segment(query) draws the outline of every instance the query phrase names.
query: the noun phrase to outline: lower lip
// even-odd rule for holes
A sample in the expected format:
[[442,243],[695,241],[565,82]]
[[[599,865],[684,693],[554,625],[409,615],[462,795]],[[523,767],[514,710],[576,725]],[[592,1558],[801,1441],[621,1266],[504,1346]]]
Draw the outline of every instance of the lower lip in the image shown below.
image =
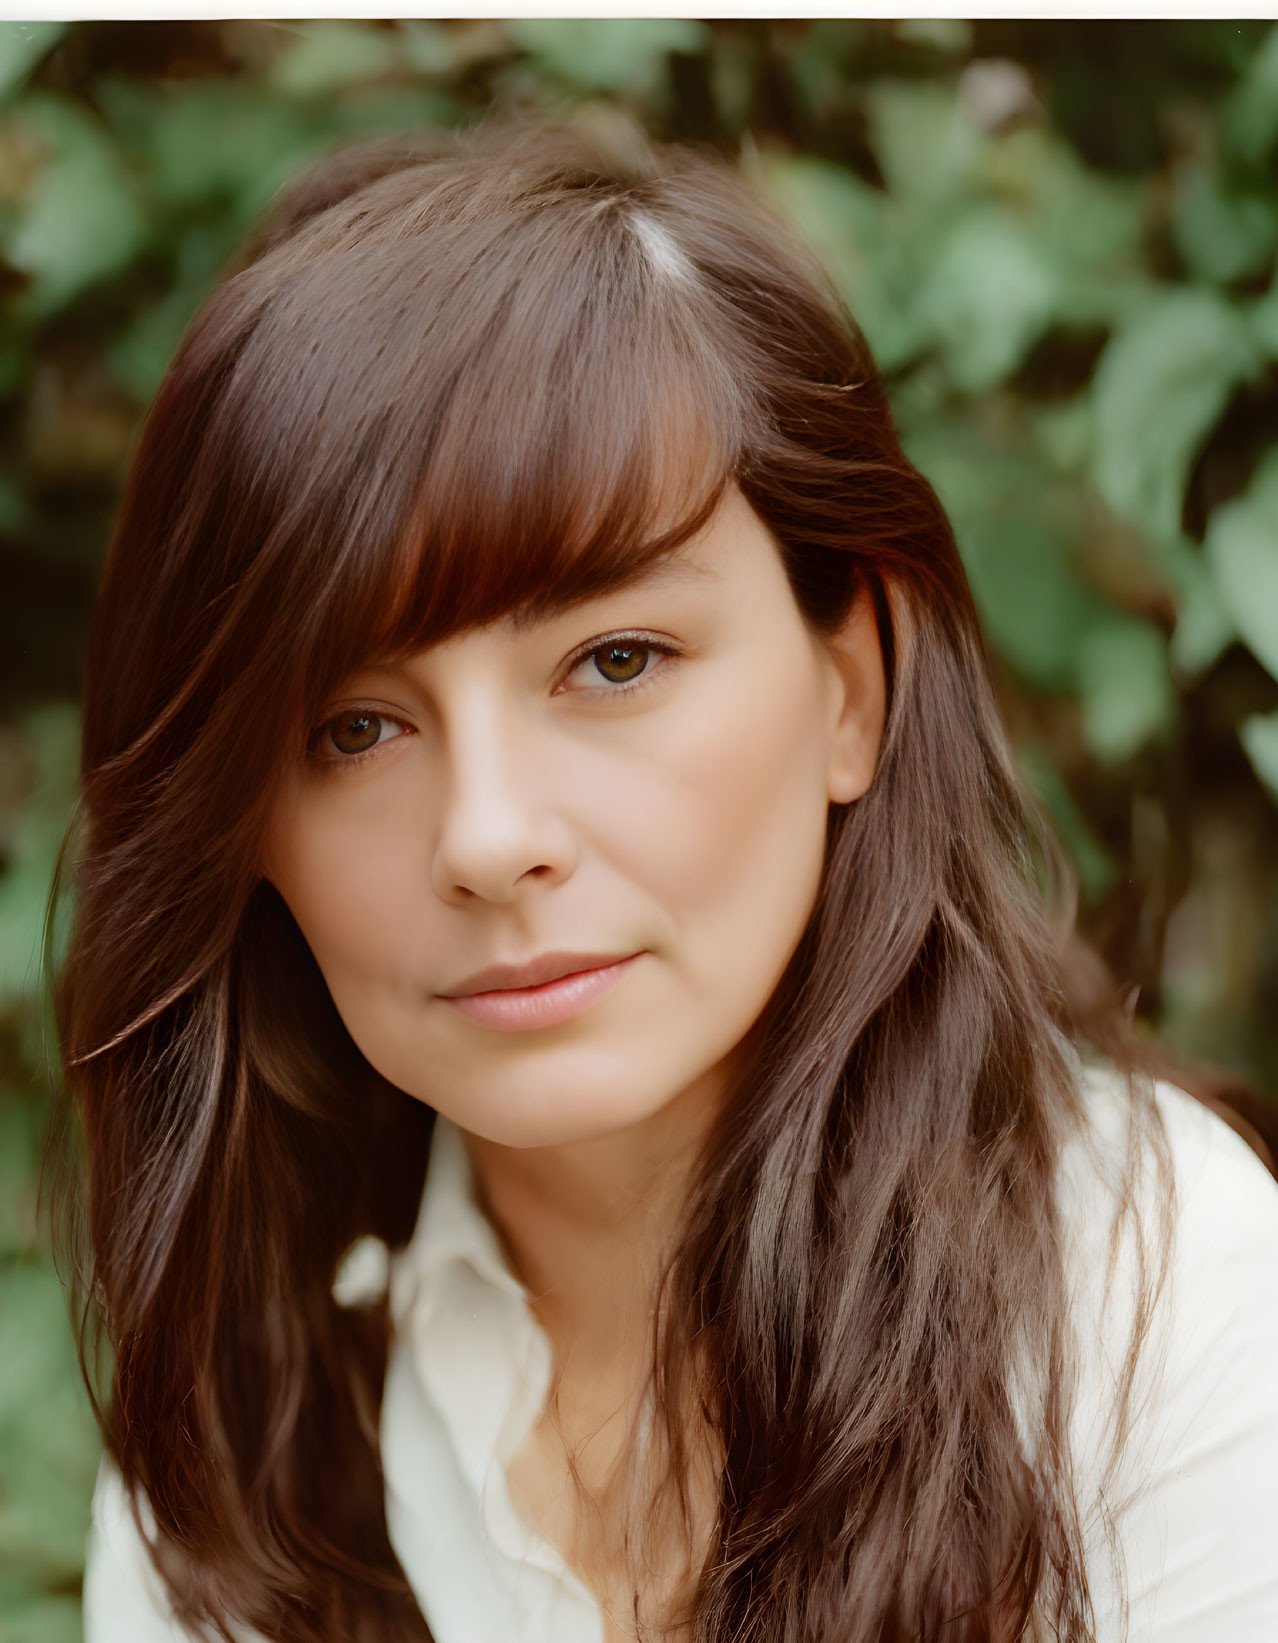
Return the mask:
[[490,991],[446,999],[470,1020],[498,1031],[513,1032],[557,1025],[574,1018],[611,991],[640,953],[613,964],[572,974],[536,987]]

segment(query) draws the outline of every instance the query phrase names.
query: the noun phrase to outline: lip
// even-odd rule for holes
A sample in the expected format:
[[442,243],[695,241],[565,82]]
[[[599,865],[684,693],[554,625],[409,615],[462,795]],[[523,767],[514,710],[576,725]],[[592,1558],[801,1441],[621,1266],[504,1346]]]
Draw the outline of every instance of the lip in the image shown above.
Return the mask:
[[526,989],[537,987],[569,975],[610,966],[635,954],[554,951],[541,954],[522,964],[496,964],[477,971],[441,996],[452,999],[499,990]]
[[553,1026],[573,1019],[614,989],[641,953],[634,953],[625,958],[609,960],[604,964],[563,974],[535,986],[507,987],[468,993],[440,995],[470,1021],[497,1031],[515,1032]]

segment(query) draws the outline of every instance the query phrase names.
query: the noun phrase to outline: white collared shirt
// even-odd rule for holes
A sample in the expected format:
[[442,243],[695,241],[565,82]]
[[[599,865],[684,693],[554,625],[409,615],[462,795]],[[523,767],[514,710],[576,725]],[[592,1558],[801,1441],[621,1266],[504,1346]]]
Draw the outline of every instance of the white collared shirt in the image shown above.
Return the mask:
[[[1088,1569],[1100,1643],[1120,1643],[1117,1590],[1102,1522],[1093,1509],[1102,1489],[1117,1519],[1130,1613],[1129,1643],[1278,1643],[1278,1186],[1246,1144],[1214,1114],[1171,1085],[1157,1086],[1170,1142],[1179,1210],[1170,1280],[1145,1355],[1138,1416],[1123,1470],[1103,1481],[1096,1462],[1131,1316],[1122,1304],[1102,1318],[1101,1302],[1112,1202],[1078,1142],[1063,1157],[1059,1186],[1084,1376],[1071,1429],[1079,1497],[1089,1529]],[[394,1331],[380,1418],[389,1538],[438,1643],[602,1643],[599,1606],[556,1549],[524,1524],[509,1501],[505,1472],[545,1402],[551,1371],[550,1345],[476,1200],[461,1131],[438,1119],[417,1224],[410,1243],[391,1260],[374,1240],[355,1248],[335,1287],[339,1300],[355,1301],[389,1282]],[[95,1492],[84,1591],[85,1643],[182,1643],[191,1635],[176,1622],[133,1523],[117,1472],[104,1461]],[[1103,1168],[1114,1169],[1125,1136],[1126,1097],[1111,1074],[1085,1074],[1090,1126]],[[1119,1261],[1117,1294],[1122,1297],[1135,1269],[1130,1239]]]

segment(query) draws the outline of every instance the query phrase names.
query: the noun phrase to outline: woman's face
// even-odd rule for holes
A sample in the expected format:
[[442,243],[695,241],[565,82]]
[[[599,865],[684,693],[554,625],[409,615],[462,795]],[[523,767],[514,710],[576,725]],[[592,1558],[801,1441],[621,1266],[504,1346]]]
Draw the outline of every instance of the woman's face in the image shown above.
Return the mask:
[[[344,681],[270,816],[263,865],[304,933],[352,1039],[380,1074],[478,1136],[519,1148],[595,1138],[641,1122],[689,1091],[715,1099],[731,1052],[761,1012],[794,951],[813,906],[822,867],[828,804],[857,798],[871,780],[883,724],[883,671],[871,606],[861,599],[837,641],[815,638],[796,605],[772,536],[735,488],[705,530],[645,580],[518,633],[504,620]],[[520,965],[547,953],[580,954],[594,974],[519,992],[467,980],[493,964]]]

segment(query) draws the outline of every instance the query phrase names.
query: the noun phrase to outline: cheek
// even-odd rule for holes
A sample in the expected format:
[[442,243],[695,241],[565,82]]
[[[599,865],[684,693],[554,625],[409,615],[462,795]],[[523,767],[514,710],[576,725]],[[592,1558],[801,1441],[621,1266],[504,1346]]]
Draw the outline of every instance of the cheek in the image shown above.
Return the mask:
[[767,972],[780,947],[792,951],[812,906],[823,857],[828,806],[822,724],[823,698],[810,662],[799,656],[744,688],[739,680],[681,720],[679,728],[662,746],[661,780],[637,798],[629,831],[644,853],[650,882],[698,959],[713,957],[726,973]]
[[282,808],[268,833],[268,874],[289,908],[330,984],[341,973],[371,977],[384,968],[387,949],[396,945],[396,937],[412,923],[402,887],[405,870],[395,848],[372,848],[369,841],[387,844],[385,818],[359,814],[346,805],[309,807],[296,804]]

